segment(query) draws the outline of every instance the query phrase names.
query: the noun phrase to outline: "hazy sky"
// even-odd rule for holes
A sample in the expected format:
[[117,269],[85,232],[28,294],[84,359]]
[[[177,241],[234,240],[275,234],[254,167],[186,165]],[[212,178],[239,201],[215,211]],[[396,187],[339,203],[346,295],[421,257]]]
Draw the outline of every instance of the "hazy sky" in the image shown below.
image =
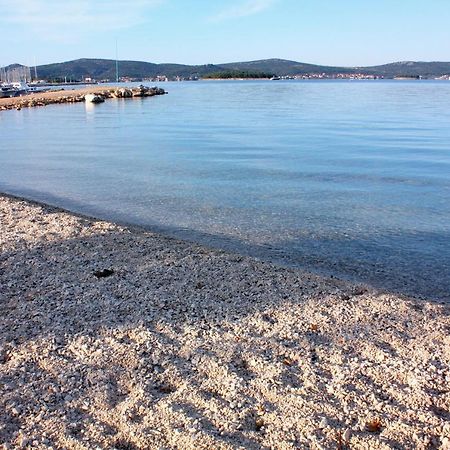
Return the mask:
[[155,62],[174,62],[190,64],[216,63],[271,58],[275,57],[329,65],[371,65],[402,60],[450,61],[450,0],[169,0],[0,0],[0,66],[16,62],[29,65],[65,61],[82,57],[103,58],[115,58],[115,42],[118,38],[119,59],[141,60]]

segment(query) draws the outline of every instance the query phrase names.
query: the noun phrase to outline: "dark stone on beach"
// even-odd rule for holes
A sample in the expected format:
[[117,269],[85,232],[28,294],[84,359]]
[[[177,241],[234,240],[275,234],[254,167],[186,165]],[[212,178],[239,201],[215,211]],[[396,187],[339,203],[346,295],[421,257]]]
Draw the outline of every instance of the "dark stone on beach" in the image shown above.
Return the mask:
[[118,440],[114,445],[114,449],[119,450],[138,450],[138,447],[131,442],[126,440],[120,439],[122,440]]
[[274,324],[277,322],[276,320],[267,314],[263,314],[262,317],[263,320],[273,325]]
[[102,269],[104,270],[96,271],[94,272],[94,276],[98,278],[105,278],[110,276],[114,274],[114,270],[110,269]]
[[360,296],[366,293],[367,291],[368,290],[362,287],[361,288],[357,288],[353,291],[353,295],[356,296]]
[[264,421],[265,420],[261,417],[257,417],[255,420],[255,430],[257,431],[261,431],[265,424]]
[[5,349],[0,349],[0,364],[4,364],[8,362],[11,358],[11,356],[9,352]]
[[176,392],[176,388],[173,386],[169,384],[163,384],[165,383],[161,384],[156,387],[159,392],[163,394],[170,394]]

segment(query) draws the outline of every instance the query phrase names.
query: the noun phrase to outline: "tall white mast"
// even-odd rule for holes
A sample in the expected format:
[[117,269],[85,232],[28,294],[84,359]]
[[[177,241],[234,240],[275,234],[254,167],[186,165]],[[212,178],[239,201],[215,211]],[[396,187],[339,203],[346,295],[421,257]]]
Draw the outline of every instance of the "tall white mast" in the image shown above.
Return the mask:
[[118,46],[117,37],[116,40],[116,82],[119,82],[119,71],[118,54]]

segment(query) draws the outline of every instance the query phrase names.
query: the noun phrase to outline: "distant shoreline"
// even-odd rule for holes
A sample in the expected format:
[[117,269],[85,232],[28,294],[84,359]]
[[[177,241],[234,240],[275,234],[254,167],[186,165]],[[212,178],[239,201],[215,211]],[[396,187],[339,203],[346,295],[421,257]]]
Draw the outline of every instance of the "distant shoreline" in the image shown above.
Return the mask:
[[[420,77],[430,79],[442,77],[450,79],[450,62],[440,61],[403,61],[371,66],[334,66],[315,64],[276,58],[260,60],[198,65],[174,64],[157,64],[144,61],[119,61],[119,78],[129,81],[140,79],[164,78],[173,79],[190,79],[199,78],[220,73],[227,73],[246,72],[250,75],[254,74],[258,76],[272,74],[279,76],[314,76],[322,74],[331,78],[358,74],[389,79],[396,77]],[[62,82],[66,79],[77,81],[90,80],[95,79],[100,82],[117,79],[116,66],[116,60],[96,58],[83,58],[80,59],[37,66],[35,72],[35,79],[58,81]],[[17,65],[5,66],[5,70],[14,69]]]

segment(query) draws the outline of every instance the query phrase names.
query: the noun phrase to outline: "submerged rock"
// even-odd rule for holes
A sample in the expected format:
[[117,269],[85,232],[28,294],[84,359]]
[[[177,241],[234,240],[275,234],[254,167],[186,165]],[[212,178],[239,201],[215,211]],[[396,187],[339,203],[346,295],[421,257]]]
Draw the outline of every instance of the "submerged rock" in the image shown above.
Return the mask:
[[104,270],[96,271],[94,272],[94,276],[98,278],[105,278],[110,276],[114,274],[114,270],[110,269],[102,269]]

